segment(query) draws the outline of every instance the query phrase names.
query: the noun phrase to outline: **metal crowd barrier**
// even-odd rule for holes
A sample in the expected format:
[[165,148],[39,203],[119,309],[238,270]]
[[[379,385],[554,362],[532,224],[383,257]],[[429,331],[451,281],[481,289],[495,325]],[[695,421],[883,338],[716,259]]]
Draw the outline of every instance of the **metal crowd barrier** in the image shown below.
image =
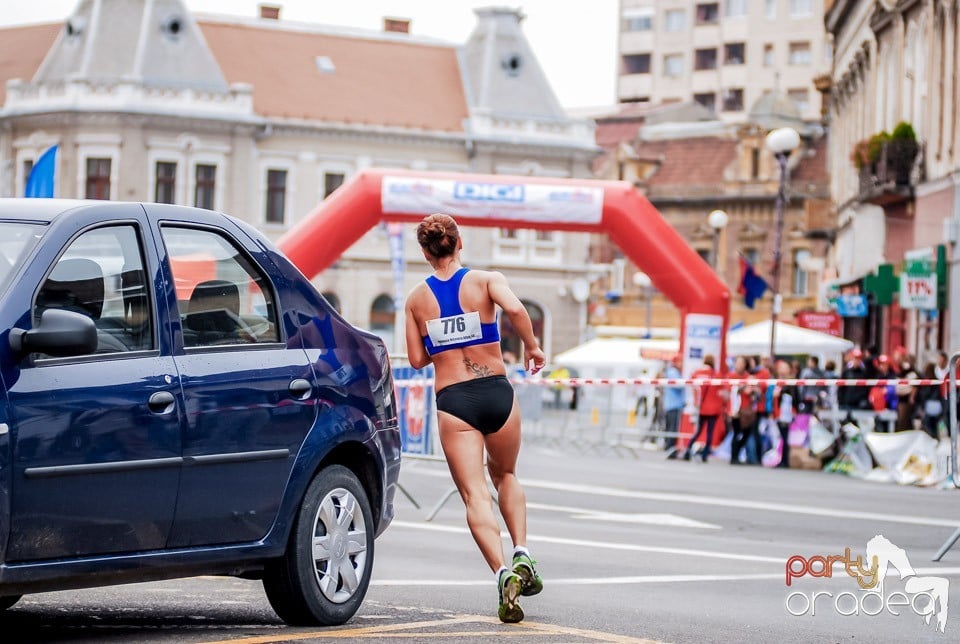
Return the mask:
[[[948,398],[949,432],[951,447],[948,465],[948,480],[955,488],[959,487],[957,467],[958,450],[956,371],[957,364],[960,359],[960,353],[954,353],[948,363]],[[951,535],[934,556],[933,561],[939,561],[947,553],[960,538],[960,526],[956,531]]]
[[[816,414],[821,423],[837,437],[845,421],[850,417],[865,431],[893,430],[894,416],[886,420],[888,427],[874,427],[878,413],[871,410],[852,410],[840,407],[839,392],[842,387],[907,384],[917,386],[942,385],[944,381],[927,379],[742,379],[720,378],[705,379],[633,378],[576,378],[554,379],[534,377],[512,380],[521,410],[524,441],[559,448],[572,448],[584,452],[635,456],[644,451],[660,450],[666,441],[690,436],[690,428],[669,432],[665,431],[665,414],[662,407],[664,386],[682,386],[690,388],[687,400],[695,400],[699,388],[705,384],[733,386],[782,386],[787,385],[823,387],[827,391],[826,401]],[[395,381],[401,404],[405,399],[404,388],[427,388],[429,401],[424,409],[430,420],[423,424],[430,440],[414,445],[427,450],[414,453],[403,452],[405,458],[438,461],[444,460],[436,431],[435,410],[433,406],[431,381],[420,374],[408,379],[400,375]],[[949,419],[947,425],[951,451],[947,466],[947,480],[958,487],[957,452],[957,419],[955,366],[960,357],[959,352],[950,360]],[[452,487],[446,491],[428,514],[428,520],[432,520],[446,502],[456,494],[456,488]],[[946,552],[960,537],[959,529],[941,551]],[[696,409],[688,406],[684,412],[696,424]],[[403,488],[402,491],[419,510],[420,506]]]

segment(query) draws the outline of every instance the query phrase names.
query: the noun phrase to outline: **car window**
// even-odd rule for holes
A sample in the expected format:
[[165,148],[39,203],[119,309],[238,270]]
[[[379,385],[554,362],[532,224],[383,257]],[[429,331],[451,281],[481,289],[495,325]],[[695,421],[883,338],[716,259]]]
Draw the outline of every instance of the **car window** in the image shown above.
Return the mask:
[[185,348],[279,342],[275,301],[263,272],[228,239],[212,231],[171,226],[164,226],[161,231],[170,261],[182,323]]
[[150,292],[144,264],[141,243],[135,227],[131,225],[118,225],[88,231],[75,239],[56,262],[36,296],[33,321],[38,322],[44,310],[52,308],[66,309],[86,315],[94,321],[98,334],[98,347],[95,353],[119,353],[155,349],[155,334]]
[[0,294],[2,294],[8,285],[14,273],[41,236],[44,226],[40,225],[15,222],[0,222]]

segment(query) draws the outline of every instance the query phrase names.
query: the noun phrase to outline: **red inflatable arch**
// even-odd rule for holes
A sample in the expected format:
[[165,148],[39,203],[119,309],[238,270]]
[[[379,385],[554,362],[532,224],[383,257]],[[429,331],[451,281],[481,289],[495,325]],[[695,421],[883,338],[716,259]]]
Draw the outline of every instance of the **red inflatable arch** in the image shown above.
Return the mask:
[[685,375],[701,363],[700,358],[707,353],[719,354],[719,366],[725,363],[730,291],[711,269],[635,187],[626,182],[376,169],[367,169],[356,174],[278,241],[278,246],[307,277],[313,277],[328,267],[366,232],[382,220],[416,222],[431,212],[448,212],[462,225],[606,233],[651,280],[653,284],[681,310],[681,337]]

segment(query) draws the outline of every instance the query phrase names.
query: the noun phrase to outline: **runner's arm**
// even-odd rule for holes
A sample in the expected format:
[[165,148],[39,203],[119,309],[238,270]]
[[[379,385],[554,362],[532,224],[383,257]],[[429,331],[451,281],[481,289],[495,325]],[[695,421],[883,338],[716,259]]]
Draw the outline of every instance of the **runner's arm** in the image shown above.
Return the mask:
[[492,300],[501,308],[508,317],[524,344],[524,358],[523,365],[528,371],[532,375],[540,371],[545,364],[545,356],[534,334],[531,321],[528,313],[522,303],[509,287],[506,279],[501,272],[490,272],[490,280],[488,284],[488,291]]
[[426,352],[416,319],[413,314],[410,302],[410,298],[408,298],[405,308],[405,334],[408,360],[411,366],[416,369],[420,369],[432,362],[431,357]]

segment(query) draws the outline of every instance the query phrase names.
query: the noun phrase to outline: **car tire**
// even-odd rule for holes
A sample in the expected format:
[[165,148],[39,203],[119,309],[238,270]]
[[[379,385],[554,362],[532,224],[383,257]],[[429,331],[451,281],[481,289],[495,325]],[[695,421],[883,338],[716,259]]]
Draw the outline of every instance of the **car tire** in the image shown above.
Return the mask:
[[299,626],[323,625],[328,626],[344,624],[357,612],[367,591],[374,559],[374,529],[371,509],[366,493],[355,475],[346,467],[335,465],[324,468],[312,480],[302,501],[284,557],[268,564],[264,572],[263,584],[268,600],[279,617],[289,624]]
[[6,610],[15,605],[22,597],[22,595],[11,595],[9,596],[0,596],[0,611]]

